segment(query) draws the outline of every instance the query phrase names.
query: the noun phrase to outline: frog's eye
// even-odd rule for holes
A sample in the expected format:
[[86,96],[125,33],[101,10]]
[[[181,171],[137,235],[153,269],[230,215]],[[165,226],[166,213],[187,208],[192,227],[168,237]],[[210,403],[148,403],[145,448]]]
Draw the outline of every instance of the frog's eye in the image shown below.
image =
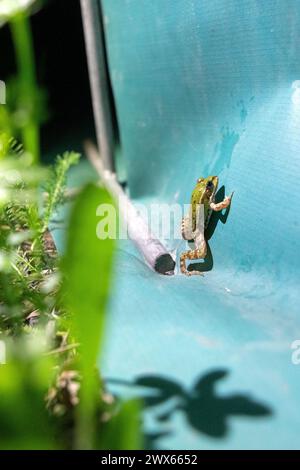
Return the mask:
[[197,183],[199,183],[203,182],[203,178],[198,178]]

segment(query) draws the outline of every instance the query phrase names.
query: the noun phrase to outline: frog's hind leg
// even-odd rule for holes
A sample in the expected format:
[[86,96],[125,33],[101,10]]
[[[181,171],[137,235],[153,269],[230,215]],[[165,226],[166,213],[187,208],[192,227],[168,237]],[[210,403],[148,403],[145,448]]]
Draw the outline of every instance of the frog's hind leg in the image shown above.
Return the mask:
[[194,233],[193,235],[190,219],[191,218],[187,215],[188,216],[183,217],[181,225],[181,229],[182,237],[184,240],[190,241],[194,241]]
[[197,250],[190,250],[183,253],[182,254],[180,258],[180,267],[182,274],[184,274],[188,276],[197,275],[203,275],[200,271],[196,270],[190,271],[187,268],[186,264],[186,260],[194,260],[199,259],[200,255],[200,250],[195,249]]
[[182,254],[180,258],[180,268],[182,273],[188,276],[197,275],[202,275],[204,274],[200,271],[196,270],[192,270],[190,271],[187,269],[186,262],[188,260],[204,259],[206,257],[207,251],[207,246],[204,237],[200,234],[195,240],[196,249],[194,250],[190,250],[183,253]]

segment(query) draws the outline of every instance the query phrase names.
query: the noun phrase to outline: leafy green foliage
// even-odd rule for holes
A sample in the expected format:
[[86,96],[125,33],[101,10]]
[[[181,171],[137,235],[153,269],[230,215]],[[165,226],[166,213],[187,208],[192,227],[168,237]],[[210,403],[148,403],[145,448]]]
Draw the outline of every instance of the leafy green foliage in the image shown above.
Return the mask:
[[58,206],[64,202],[64,193],[66,185],[66,177],[68,170],[69,172],[70,167],[78,163],[80,156],[80,154],[73,152],[65,152],[62,156],[58,156],[50,178],[45,187],[47,198],[44,210],[43,216],[43,220],[42,233],[46,230],[49,225],[50,220]]
[[[134,400],[120,405],[107,390],[95,366],[103,343],[106,307],[111,281],[111,270],[114,245],[111,240],[101,241],[96,238],[96,208],[99,203],[112,203],[106,191],[89,184],[81,193],[73,208],[67,239],[67,250],[62,264],[63,288],[60,288],[61,275],[54,243],[47,228],[58,207],[65,201],[66,175],[71,166],[78,162],[79,154],[70,151],[59,157],[50,171],[39,166],[39,125],[46,117],[46,94],[37,86],[32,37],[27,7],[35,1],[5,0],[0,8],[0,24],[9,23],[16,58],[17,74],[7,84],[7,104],[0,107],[0,340],[4,339],[8,347],[7,364],[0,367],[0,449],[98,448],[129,449],[140,448],[139,403]],[[22,140],[21,146],[14,137]]]
[[[47,232],[48,224],[64,193],[66,181],[66,173],[72,164],[78,161],[79,155],[72,152],[58,158],[56,163],[47,182],[48,193],[43,199],[43,207],[39,209],[41,194],[39,187],[47,179],[49,172],[36,166],[32,168],[26,153],[20,153],[21,149],[15,141],[8,139],[9,156],[0,162],[0,182],[2,190],[2,205],[0,205],[0,330],[16,334],[22,331],[25,318],[36,310],[42,315],[49,315],[55,307],[56,302],[53,295],[41,291],[41,286],[52,277],[57,269],[53,253],[53,246]],[[43,217],[45,212],[48,217]]]
[[[67,153],[58,158],[50,173],[35,167],[35,177],[28,170],[26,154],[11,156],[0,163],[0,170],[7,196],[0,209],[0,338],[14,338],[12,354],[7,365],[0,367],[0,391],[2,398],[0,405],[0,439],[4,448],[110,448],[131,449],[140,447],[139,405],[136,401],[119,405],[112,395],[108,393],[96,367],[104,336],[106,306],[110,289],[114,244],[112,240],[99,240],[96,235],[96,208],[101,203],[112,203],[109,193],[90,183],[80,194],[73,207],[68,230],[66,252],[62,263],[63,289],[59,289],[60,273],[45,221],[50,220],[58,206],[65,198],[66,174],[71,165],[78,162],[78,154]],[[17,180],[6,176],[15,170],[18,175]],[[42,428],[46,431],[42,437],[37,430]],[[11,148],[20,148],[14,143]],[[42,185],[44,192],[37,189]],[[40,347],[41,337],[44,350]],[[8,386],[14,380],[14,385]]]

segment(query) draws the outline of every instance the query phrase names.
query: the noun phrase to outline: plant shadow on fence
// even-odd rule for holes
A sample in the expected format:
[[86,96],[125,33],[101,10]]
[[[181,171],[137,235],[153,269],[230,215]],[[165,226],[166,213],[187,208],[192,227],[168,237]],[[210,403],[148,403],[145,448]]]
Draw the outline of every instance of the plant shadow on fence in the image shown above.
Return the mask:
[[145,449],[155,449],[156,443],[160,438],[169,436],[174,432],[171,428],[171,419],[173,414],[178,411],[183,412],[187,422],[191,428],[207,436],[218,439],[224,438],[233,424],[231,420],[235,417],[244,417],[259,418],[268,417],[273,414],[272,409],[266,404],[260,402],[246,393],[234,393],[226,395],[219,395],[216,390],[218,382],[228,376],[229,371],[225,369],[217,369],[208,372],[198,378],[190,390],[185,389],[176,381],[159,376],[150,375],[138,377],[133,383],[115,380],[109,381],[118,384],[133,387],[144,404],[144,411],[152,410],[155,415],[155,419],[157,426],[157,431],[145,434]]

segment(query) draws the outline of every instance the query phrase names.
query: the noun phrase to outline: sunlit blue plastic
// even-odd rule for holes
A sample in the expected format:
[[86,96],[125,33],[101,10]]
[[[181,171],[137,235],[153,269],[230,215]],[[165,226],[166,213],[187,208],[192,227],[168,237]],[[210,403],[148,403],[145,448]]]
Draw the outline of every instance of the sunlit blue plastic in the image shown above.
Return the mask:
[[[161,434],[151,438],[151,445],[157,448],[205,449],[256,448],[300,448],[300,366],[292,363],[292,341],[300,339],[299,296],[300,243],[298,195],[300,171],[300,0],[102,0],[109,64],[121,138],[121,158],[127,172],[130,194],[136,201],[177,202],[187,204],[197,177],[217,174],[227,193],[235,192],[227,224],[218,223],[210,242],[214,268],[203,277],[187,278],[183,276],[165,277],[153,273],[146,267],[130,242],[121,244],[116,265],[115,285],[110,305],[109,326],[105,362],[101,368],[114,390],[126,397],[151,394],[151,388],[131,385],[140,375],[151,379],[153,393],[165,393],[165,400],[157,407],[148,407],[144,415],[146,432]],[[227,370],[228,377],[211,376],[217,391],[202,384],[198,392],[191,393],[194,382],[215,370]],[[263,416],[251,416],[250,398],[270,411]],[[166,383],[159,378],[170,378],[187,391],[174,387],[168,396]],[[239,397],[223,402],[223,397],[241,395],[240,413],[230,407]],[[161,420],[157,419],[167,408],[170,412]],[[213,435],[213,424],[219,431]],[[197,416],[196,424],[190,417]]]

